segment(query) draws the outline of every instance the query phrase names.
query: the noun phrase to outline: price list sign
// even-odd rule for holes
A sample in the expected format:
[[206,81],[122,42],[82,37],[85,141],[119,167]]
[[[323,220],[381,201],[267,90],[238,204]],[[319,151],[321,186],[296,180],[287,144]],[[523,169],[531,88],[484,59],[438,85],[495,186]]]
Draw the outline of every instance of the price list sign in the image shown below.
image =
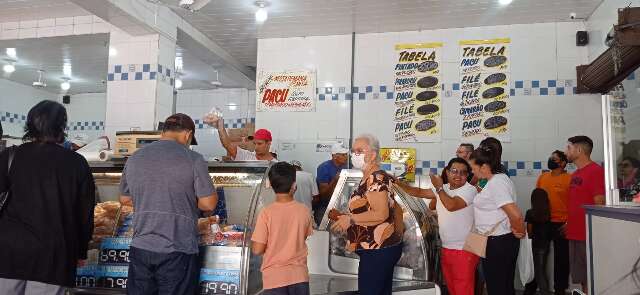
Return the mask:
[[200,295],[214,295],[219,294],[232,295],[240,293],[239,287],[240,279],[240,270],[234,270],[212,269],[202,268],[200,276]]
[[105,238],[102,243],[100,249],[99,260],[99,264],[127,264],[130,262],[129,257],[129,250],[131,242],[131,238]]

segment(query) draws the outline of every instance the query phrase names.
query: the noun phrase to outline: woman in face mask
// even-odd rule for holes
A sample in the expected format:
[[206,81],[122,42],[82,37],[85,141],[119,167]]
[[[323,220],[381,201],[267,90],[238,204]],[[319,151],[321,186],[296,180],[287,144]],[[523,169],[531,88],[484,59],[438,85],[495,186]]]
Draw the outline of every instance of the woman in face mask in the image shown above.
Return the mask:
[[363,177],[361,183],[351,196],[348,205],[348,212],[340,212],[334,209],[329,213],[329,218],[335,221],[332,227],[333,231],[346,234],[347,238],[346,250],[355,251],[360,257],[358,276],[358,286],[360,294],[391,294],[392,290],[393,270],[402,253],[402,238],[404,229],[401,208],[394,200],[394,194],[391,189],[393,178],[380,168],[379,140],[371,135],[361,135],[354,140],[351,156],[353,167],[363,172]]

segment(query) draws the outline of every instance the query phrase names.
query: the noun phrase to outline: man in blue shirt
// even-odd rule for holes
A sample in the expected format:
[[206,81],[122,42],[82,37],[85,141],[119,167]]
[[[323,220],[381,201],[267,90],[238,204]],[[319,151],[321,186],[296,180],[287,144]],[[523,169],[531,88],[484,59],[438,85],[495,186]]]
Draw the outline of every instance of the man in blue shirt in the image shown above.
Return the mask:
[[317,169],[317,182],[319,190],[319,194],[317,198],[314,199],[314,216],[316,223],[320,223],[325,212],[338,180],[340,171],[347,168],[348,154],[348,149],[344,147],[339,143],[335,143],[331,149],[332,159],[324,162],[319,165]]

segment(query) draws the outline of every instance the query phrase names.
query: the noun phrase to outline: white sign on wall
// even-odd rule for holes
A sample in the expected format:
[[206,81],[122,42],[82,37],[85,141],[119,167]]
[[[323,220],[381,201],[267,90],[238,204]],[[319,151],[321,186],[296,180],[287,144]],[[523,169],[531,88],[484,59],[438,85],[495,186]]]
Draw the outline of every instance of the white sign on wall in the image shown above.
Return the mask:
[[261,71],[258,76],[256,92],[256,104],[258,112],[314,112],[316,100],[315,71],[301,70],[299,71],[291,71],[277,72]]

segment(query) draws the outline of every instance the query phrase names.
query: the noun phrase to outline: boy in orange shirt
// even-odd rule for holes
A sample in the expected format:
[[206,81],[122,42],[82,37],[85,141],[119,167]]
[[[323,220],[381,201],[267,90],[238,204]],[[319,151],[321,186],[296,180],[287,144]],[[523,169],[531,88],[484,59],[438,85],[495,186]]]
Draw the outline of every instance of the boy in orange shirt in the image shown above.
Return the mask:
[[252,252],[256,255],[264,255],[261,269],[263,281],[263,295],[306,295],[310,294],[307,261],[308,252],[305,240],[313,233],[312,218],[308,208],[294,199],[296,175],[296,171],[293,166],[285,162],[280,162],[273,165],[269,171],[269,182],[276,195],[276,201],[263,209],[259,213],[252,238]]
[[[571,180],[571,174],[566,171],[566,167],[568,160],[564,152],[557,150],[552,153],[548,161],[548,167],[550,171],[541,174],[537,182],[537,188],[544,189],[547,193],[550,205],[551,217],[551,233],[550,237],[553,241],[554,253],[554,282],[555,294],[565,294],[565,290],[568,288],[569,268],[569,244],[565,234],[565,226],[568,219],[568,205],[569,191]],[[535,281],[526,286],[535,291]]]

